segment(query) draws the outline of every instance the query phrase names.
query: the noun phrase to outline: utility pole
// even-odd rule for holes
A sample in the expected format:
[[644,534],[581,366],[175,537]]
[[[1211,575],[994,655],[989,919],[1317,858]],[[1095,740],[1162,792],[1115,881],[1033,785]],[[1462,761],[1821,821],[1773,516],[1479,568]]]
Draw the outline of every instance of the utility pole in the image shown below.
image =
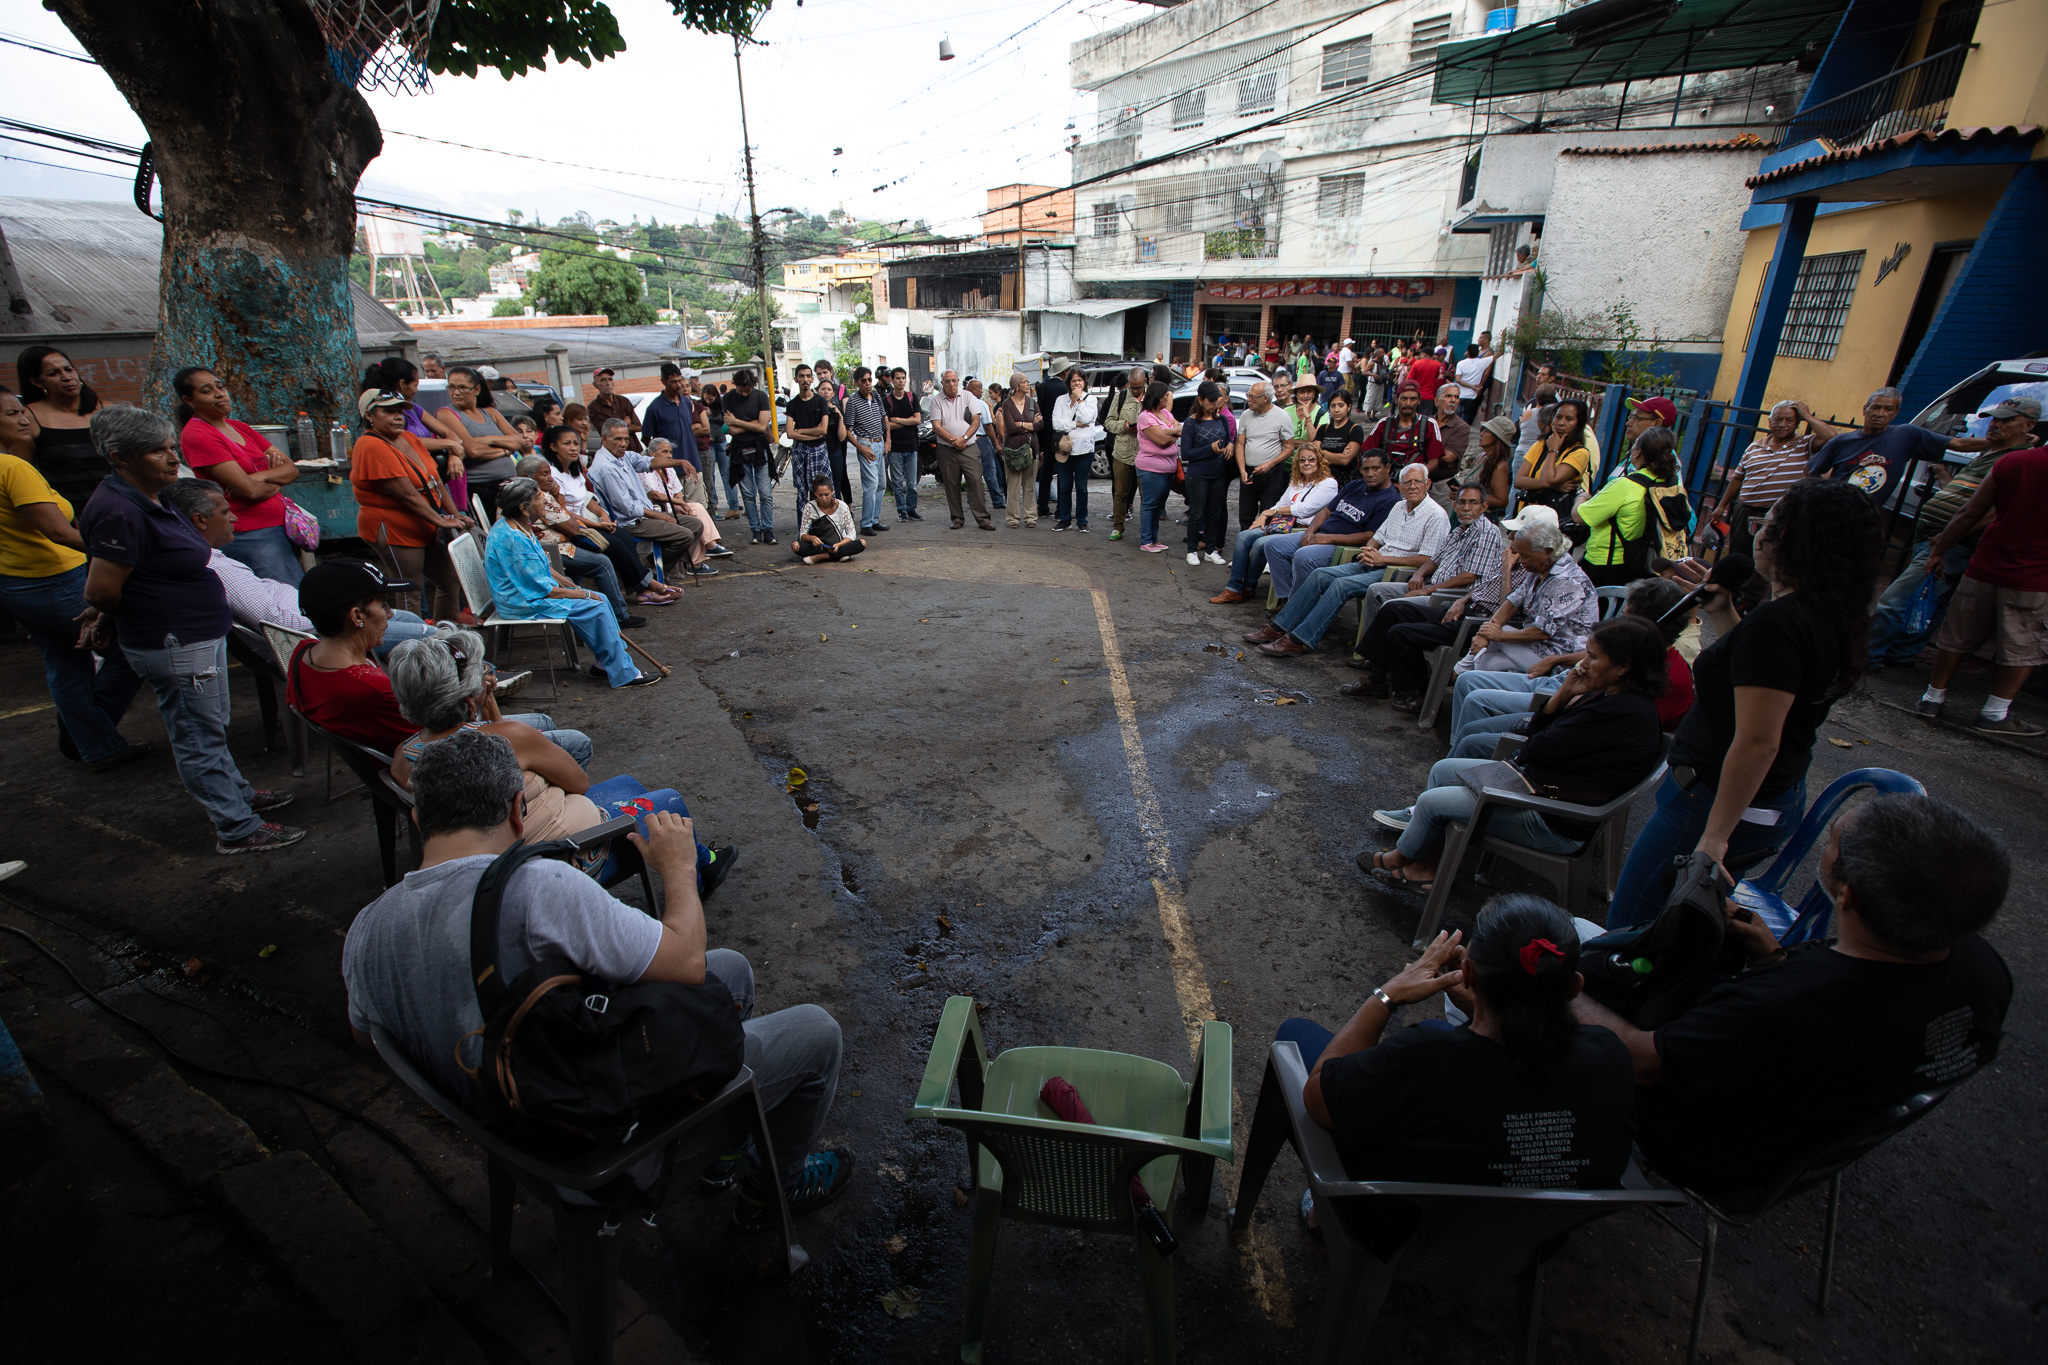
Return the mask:
[[735,34],[733,39],[736,74],[742,124],[744,166],[751,224],[751,258],[756,280],[757,304],[760,313],[761,341],[764,365],[763,384],[768,396],[768,443],[771,453],[777,442],[780,419],[777,412],[778,395],[775,379],[772,320],[765,277],[765,245],[761,219],[757,205],[754,171],[746,112],[740,38]]

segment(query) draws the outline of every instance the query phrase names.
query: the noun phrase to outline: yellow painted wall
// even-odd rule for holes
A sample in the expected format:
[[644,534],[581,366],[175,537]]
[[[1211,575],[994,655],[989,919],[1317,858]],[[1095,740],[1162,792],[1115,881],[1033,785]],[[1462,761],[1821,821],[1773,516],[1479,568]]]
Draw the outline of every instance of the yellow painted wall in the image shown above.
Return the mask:
[[[1802,398],[1817,415],[1856,418],[1869,392],[1885,385],[1934,244],[1976,238],[2002,191],[1994,187],[1968,194],[1897,203],[1816,218],[1805,253],[1810,256],[1861,249],[1867,254],[1836,353],[1830,361],[1781,358],[1773,365],[1764,406],[1783,399]],[[1780,231],[1772,226],[1750,232],[1724,335],[1728,340],[1714,389],[1715,398],[1729,399],[1739,376],[1761,282]],[[1879,264],[1903,241],[1912,247],[1900,268],[1875,285]]]
[[[1949,128],[2048,124],[2048,0],[2010,0],[1985,5],[1973,35],[1976,49],[1967,54],[1946,123]],[[2048,148],[2036,145],[2035,157],[2048,156]]]

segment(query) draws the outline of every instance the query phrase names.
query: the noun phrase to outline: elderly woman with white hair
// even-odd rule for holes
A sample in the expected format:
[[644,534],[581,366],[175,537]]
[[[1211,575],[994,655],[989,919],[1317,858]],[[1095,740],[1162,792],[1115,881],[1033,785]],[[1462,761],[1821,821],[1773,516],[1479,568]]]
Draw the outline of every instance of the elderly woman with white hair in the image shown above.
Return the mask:
[[[681,522],[687,518],[695,521],[703,533],[699,544],[705,558],[728,557],[733,553],[722,545],[717,520],[708,509],[709,496],[701,470],[693,462],[683,459],[672,465],[655,467],[642,473],[641,479],[651,501]],[[675,459],[673,443],[666,438],[656,437],[648,442],[647,451],[650,457]]]
[[586,582],[597,589],[611,605],[622,629],[644,627],[647,620],[631,612],[621,589],[616,568],[607,556],[572,539],[581,529],[577,519],[561,503],[558,497],[551,497],[547,485],[552,482],[553,467],[541,456],[527,456],[517,461],[516,476],[534,480],[538,490],[533,519],[538,539],[543,547],[558,550],[562,574],[582,585]]
[[598,668],[614,688],[649,686],[661,681],[659,675],[641,673],[631,661],[612,610],[599,592],[575,586],[553,568],[541,542],[535,514],[540,492],[534,479],[516,476],[499,487],[498,521],[492,526],[486,544],[485,561],[495,612],[510,619],[568,620],[575,632],[597,655]]
[[[433,635],[403,643],[392,654],[387,667],[394,696],[403,716],[420,729],[396,748],[391,769],[393,781],[410,792],[413,766],[429,746],[463,730],[478,730],[507,740],[524,776],[525,837],[534,843],[565,837],[626,814],[635,817],[644,836],[646,815],[659,810],[689,818],[683,798],[673,789],[650,790],[626,774],[593,784],[575,758],[536,728],[500,714],[480,635],[470,631],[443,629]],[[701,896],[723,879],[737,851],[731,848],[715,850],[697,844]],[[613,862],[608,857],[585,867],[602,880],[608,878]]]

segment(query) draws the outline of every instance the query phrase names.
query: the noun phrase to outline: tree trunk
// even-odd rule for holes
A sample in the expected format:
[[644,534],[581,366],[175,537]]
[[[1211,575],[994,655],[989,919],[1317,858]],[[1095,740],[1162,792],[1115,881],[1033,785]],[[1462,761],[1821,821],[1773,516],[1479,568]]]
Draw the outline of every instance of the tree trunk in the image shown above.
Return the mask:
[[366,102],[330,69],[325,41],[305,0],[47,0],[61,19],[115,83],[150,133],[163,196],[164,226],[159,319],[147,391],[167,404],[172,374],[186,365],[207,365],[226,381],[244,421],[291,423],[302,409],[323,426],[339,413],[350,422],[361,365],[347,274],[355,233],[354,190],[364,167],[381,151],[381,133]]

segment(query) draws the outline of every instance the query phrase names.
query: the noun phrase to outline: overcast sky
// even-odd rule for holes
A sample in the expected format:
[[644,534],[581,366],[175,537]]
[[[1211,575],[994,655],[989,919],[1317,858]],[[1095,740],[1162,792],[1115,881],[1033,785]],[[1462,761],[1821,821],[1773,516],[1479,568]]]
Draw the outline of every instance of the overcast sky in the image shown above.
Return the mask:
[[[924,218],[940,231],[972,231],[987,188],[1020,180],[1063,185],[1069,179],[1066,124],[1091,135],[1094,103],[1067,88],[1067,44],[1158,10],[1129,0],[1044,0],[962,0],[960,9],[920,0],[775,0],[744,59],[761,208],[792,207],[888,220]],[[496,218],[512,207],[552,220],[582,208],[597,218],[683,220],[720,212],[745,214],[731,41],[686,31],[658,0],[610,0],[629,50],[588,70],[573,64],[511,81],[489,74],[473,80],[438,78],[428,96],[369,96],[385,134],[385,149],[360,182],[365,195]],[[95,67],[9,45],[0,111],[19,120],[139,146],[147,136],[114,87]],[[40,197],[127,200],[133,171],[0,141],[0,184],[8,193]],[[25,1],[6,7],[0,33],[76,52],[77,43],[54,15]],[[420,142],[402,132],[602,169],[577,169]],[[18,158],[75,164],[104,174],[54,170]],[[941,64],[938,43],[949,36],[957,58]]]

